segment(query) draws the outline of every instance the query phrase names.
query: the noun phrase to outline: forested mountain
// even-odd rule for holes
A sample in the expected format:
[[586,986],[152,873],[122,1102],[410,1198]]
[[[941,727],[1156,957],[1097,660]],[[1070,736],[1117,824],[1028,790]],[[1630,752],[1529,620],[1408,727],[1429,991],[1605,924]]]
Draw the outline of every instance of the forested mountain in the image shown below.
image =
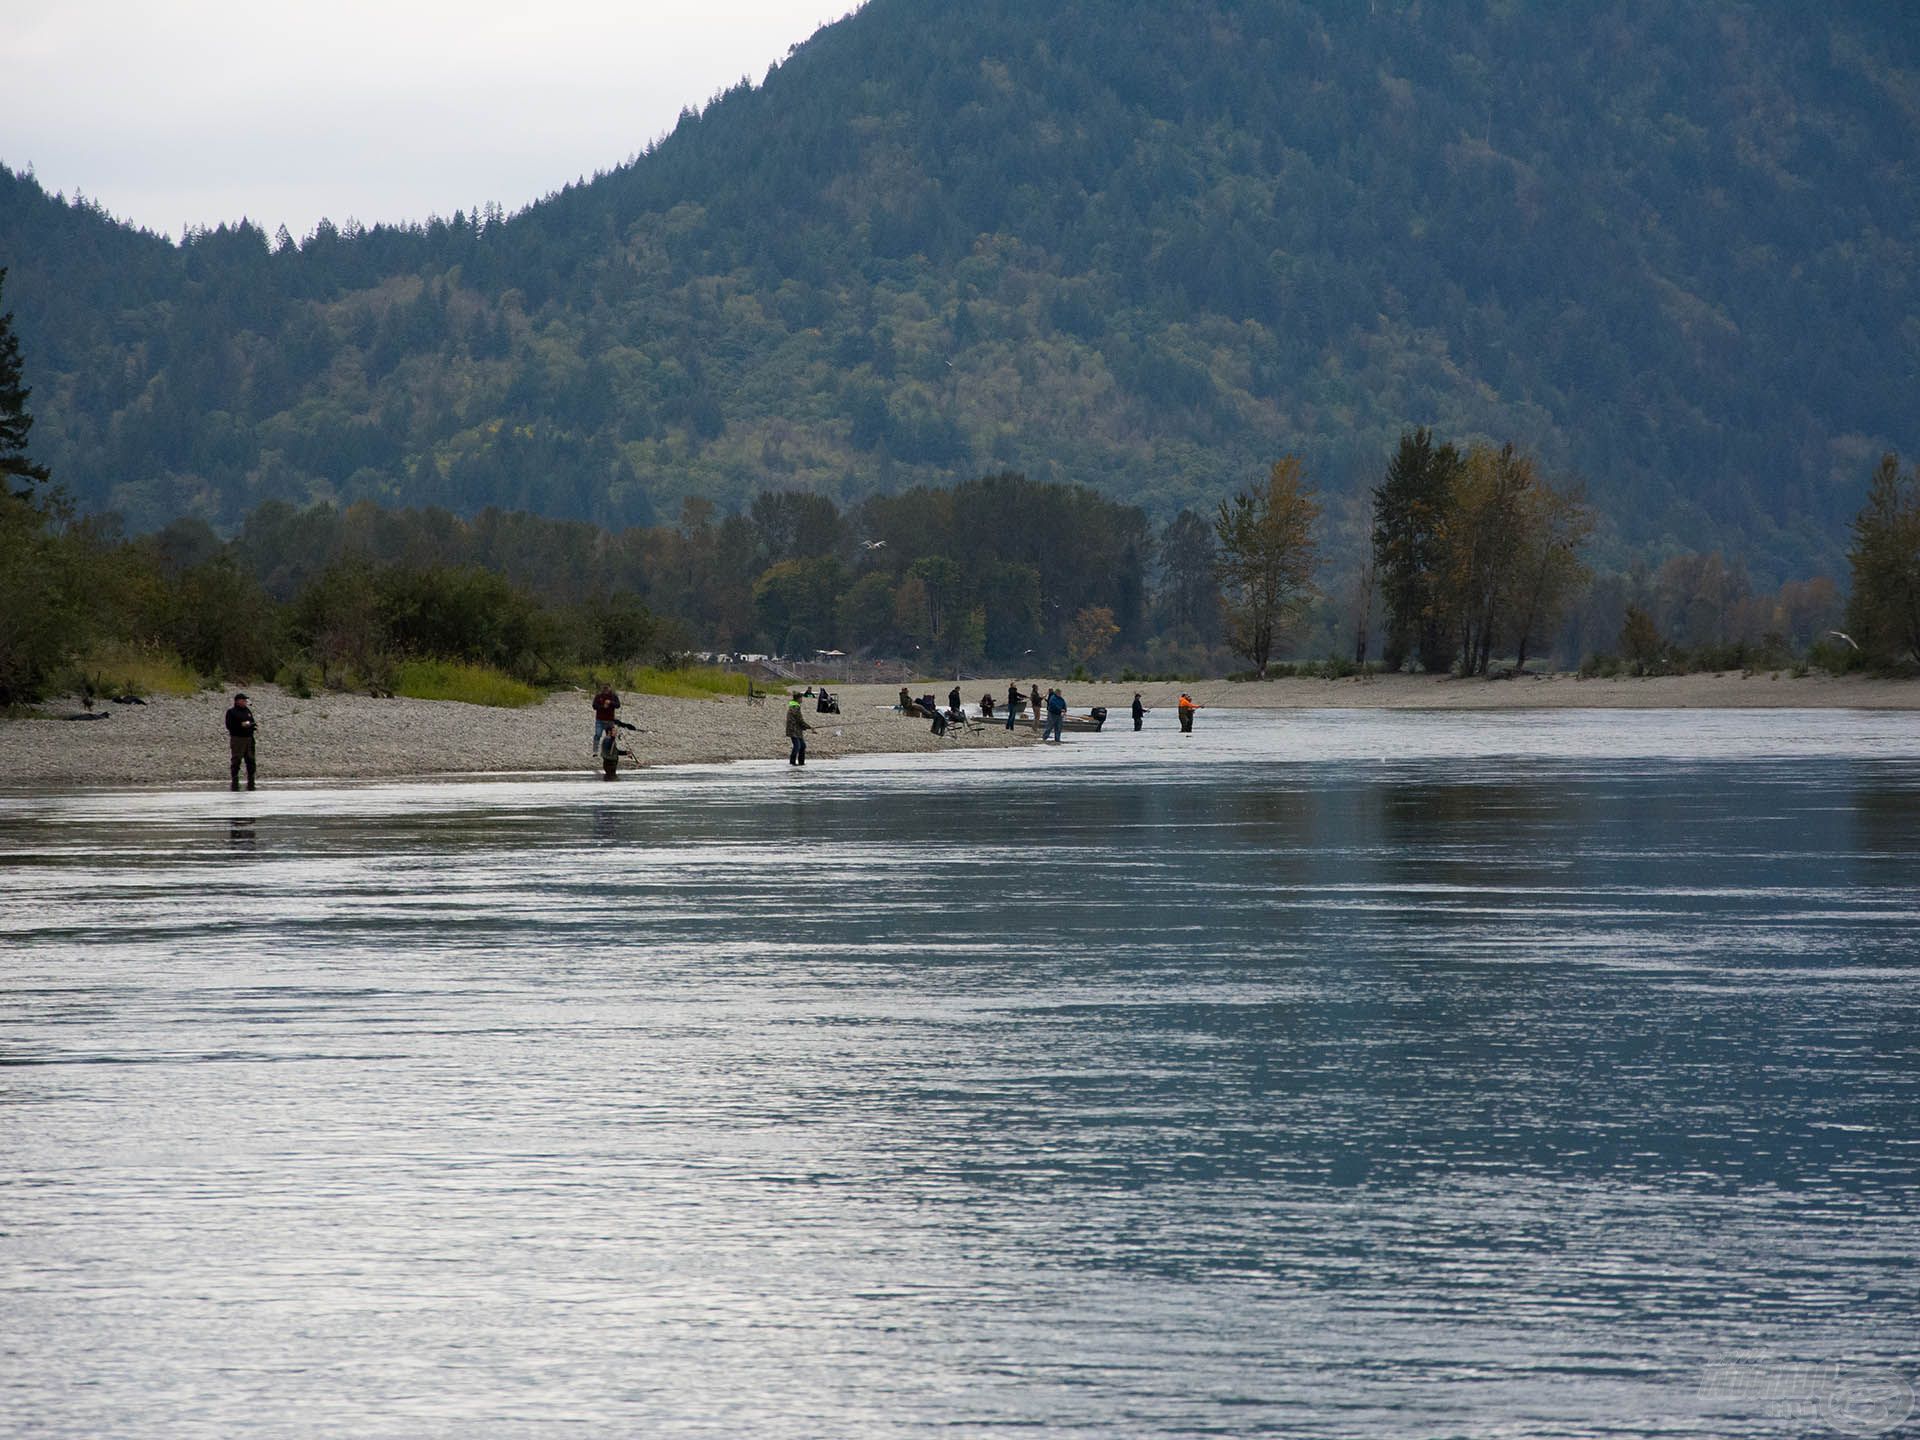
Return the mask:
[[637,160],[510,217],[491,211],[408,228],[323,225],[301,241],[244,224],[167,242],[0,171],[0,254],[34,393],[36,452],[88,507],[119,509],[136,528],[188,512],[225,524],[266,498],[513,507],[619,525],[671,519],[688,494],[734,505],[765,489],[811,489],[840,499],[1005,470],[1086,484],[1162,516],[1259,478],[1278,454],[1298,452],[1357,543],[1359,504],[1406,425],[1519,442],[1554,473],[1586,477],[1602,518],[1597,558],[1723,547],[1765,580],[1839,568],[1847,519],[1881,450],[1920,448],[1920,28],[1903,5],[1757,0],[1599,0],[1579,6],[1497,0],[872,1],[753,84],[718,97]]

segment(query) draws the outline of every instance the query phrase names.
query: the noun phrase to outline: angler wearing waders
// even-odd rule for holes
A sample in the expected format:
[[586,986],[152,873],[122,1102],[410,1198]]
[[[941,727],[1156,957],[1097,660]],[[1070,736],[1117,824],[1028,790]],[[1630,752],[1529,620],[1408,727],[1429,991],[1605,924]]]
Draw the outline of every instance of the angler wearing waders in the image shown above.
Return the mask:
[[618,729],[609,724],[599,739],[599,754],[605,779],[610,781],[617,778],[618,762],[621,755],[632,759],[635,753],[619,745]]
[[801,707],[801,697],[796,694],[791,697],[786,717],[785,732],[791,743],[789,765],[804,766],[806,753],[805,733],[813,727],[805,720]]
[[224,717],[230,744],[230,787],[234,792],[240,790],[240,773],[243,763],[246,771],[246,790],[255,790],[256,749],[255,742],[256,720],[249,706],[249,697],[244,693],[237,693],[231,706]]

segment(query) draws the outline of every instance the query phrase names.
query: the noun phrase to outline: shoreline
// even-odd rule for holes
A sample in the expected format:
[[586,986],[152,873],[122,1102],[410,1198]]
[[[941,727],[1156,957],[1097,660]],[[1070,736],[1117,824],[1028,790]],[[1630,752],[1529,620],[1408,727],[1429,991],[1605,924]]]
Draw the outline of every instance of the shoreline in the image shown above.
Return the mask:
[[[587,692],[560,692],[521,710],[330,692],[303,699],[269,684],[250,689],[260,721],[260,772],[263,785],[282,780],[356,782],[384,780],[600,773],[588,747],[592,720]],[[1184,687],[1204,709],[1517,711],[1588,709],[1920,710],[1920,680],[1729,673],[1586,681],[1570,674],[1491,680],[1415,675],[1235,682],[1209,679]],[[0,718],[0,788],[15,792],[78,785],[225,785],[228,753],[221,719],[231,694],[206,691],[190,697],[155,696],[142,705],[97,704],[105,720],[72,723],[55,717],[80,709],[69,699],[50,702],[43,714]],[[784,704],[777,689],[763,705],[732,697],[696,699],[630,695],[621,714],[643,728],[622,738],[637,754],[623,769],[785,758]],[[953,741],[932,736],[927,723],[892,711],[898,685],[833,686],[844,707],[840,715],[820,715],[807,705],[809,760],[819,763],[850,755],[920,753],[1036,744],[1037,732],[991,724]],[[1149,728],[1172,727],[1174,702],[1183,687],[1170,682],[1066,682],[1039,680],[1063,687],[1075,715],[1105,704],[1114,729],[1130,729],[1125,712],[1136,689],[1152,713]],[[957,682],[969,707],[986,692],[1003,701],[1009,680],[978,677]],[[908,688],[944,699],[956,681],[920,680]]]
[[[259,782],[328,780],[349,783],[380,780],[532,775],[601,777],[589,743],[594,723],[588,691],[557,692],[538,704],[511,710],[458,702],[330,693],[304,698],[264,683],[248,689],[258,721]],[[142,705],[95,704],[108,719],[76,722],[56,718],[79,710],[77,704],[49,703],[44,715],[0,718],[0,790],[82,785],[227,785],[229,763],[223,719],[232,692],[203,692],[195,696],[152,696]],[[620,716],[642,728],[621,736],[636,758],[623,760],[622,773],[669,765],[724,763],[750,759],[786,760],[784,692],[776,691],[759,705],[737,696],[694,699],[627,695]],[[870,753],[910,753],[1035,743],[1033,736],[999,730],[953,742],[931,735],[928,724],[886,710],[846,703],[840,715],[821,715],[805,702],[810,763]]]
[[[1043,693],[1050,683],[1064,686],[1073,713],[1104,704],[1118,716],[1138,690],[1147,708],[1170,711],[1183,689],[1202,707],[1225,709],[1424,709],[1478,711],[1557,709],[1836,709],[1920,711],[1920,679],[1883,679],[1815,673],[1796,678],[1784,670],[1771,672],[1717,672],[1637,678],[1583,679],[1573,672],[1534,673],[1511,679],[1460,678],[1449,675],[1404,674],[1356,676],[1335,680],[1295,677],[1266,680],[1083,682],[1038,680]],[[1009,677],[959,681],[970,706],[990,689],[998,705],[1004,698]],[[915,694],[932,688],[943,700],[953,680],[909,682]],[[1025,692],[1033,680],[1021,676],[1016,681]]]

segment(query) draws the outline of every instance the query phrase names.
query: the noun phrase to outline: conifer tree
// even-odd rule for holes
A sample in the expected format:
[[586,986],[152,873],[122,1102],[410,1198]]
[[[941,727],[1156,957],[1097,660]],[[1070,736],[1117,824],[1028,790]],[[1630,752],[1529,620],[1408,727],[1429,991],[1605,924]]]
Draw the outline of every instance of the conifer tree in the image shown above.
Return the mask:
[[1881,459],[1872,481],[1867,502],[1853,522],[1854,544],[1849,556],[1853,585],[1847,613],[1853,640],[1870,661],[1886,666],[1920,658],[1920,471],[1902,476],[1897,456],[1889,453]]
[[1398,670],[1409,656],[1417,657],[1423,669],[1440,672],[1451,664],[1453,643],[1442,594],[1447,553],[1446,522],[1453,482],[1463,460],[1453,444],[1434,445],[1430,430],[1423,427],[1403,434],[1382,483],[1373,490],[1372,546],[1380,593],[1387,612],[1383,657],[1389,670]]
[[[0,312],[0,473],[13,482],[25,482],[11,494],[24,500],[33,494],[33,486],[49,480],[49,469],[33,462],[27,453],[27,441],[34,419],[26,407],[31,391],[23,382],[19,345],[13,330],[11,312]],[[7,271],[0,267],[0,297],[3,297]]]

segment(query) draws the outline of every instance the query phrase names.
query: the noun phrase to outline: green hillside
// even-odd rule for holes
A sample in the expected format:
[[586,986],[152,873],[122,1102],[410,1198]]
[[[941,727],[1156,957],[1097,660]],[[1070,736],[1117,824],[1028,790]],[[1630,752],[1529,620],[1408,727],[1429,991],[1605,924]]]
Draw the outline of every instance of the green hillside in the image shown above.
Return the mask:
[[266,498],[513,507],[619,525],[671,517],[693,493],[733,505],[765,489],[812,489],[840,500],[1003,470],[1084,483],[1160,514],[1213,499],[1291,450],[1336,494],[1372,484],[1403,426],[1520,442],[1554,471],[1585,476],[1604,515],[1600,558],[1724,546],[1765,579],[1836,568],[1862,477],[1884,448],[1920,449],[1920,31],[1899,6],[1763,0],[1597,0],[1591,5],[1263,0],[1027,4],[877,0],[798,49],[760,84],[729,91],[630,164],[512,216],[460,216],[409,229],[324,226],[299,242],[243,225],[169,243],[0,174],[0,255],[35,391],[36,450],[82,501],[146,526],[186,512],[224,524]]

